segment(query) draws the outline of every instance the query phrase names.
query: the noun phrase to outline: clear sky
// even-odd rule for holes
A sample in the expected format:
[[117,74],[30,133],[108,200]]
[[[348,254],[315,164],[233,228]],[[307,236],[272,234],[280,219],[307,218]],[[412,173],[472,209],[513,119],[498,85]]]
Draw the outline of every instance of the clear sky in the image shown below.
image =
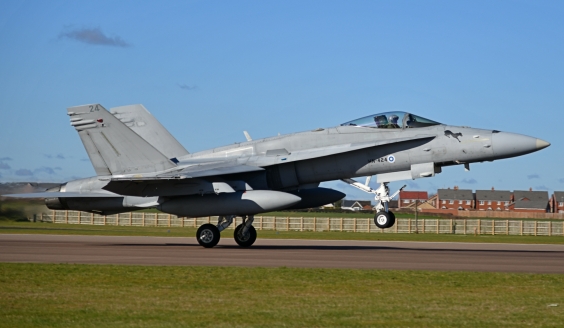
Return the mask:
[[[363,116],[390,110],[405,110],[444,123],[520,133],[550,141],[552,146],[537,153],[491,163],[473,164],[469,173],[459,166],[446,168],[438,177],[408,182],[410,190],[430,190],[457,185],[469,189],[507,189],[564,190],[564,1],[237,1],[0,1],[0,181],[61,181],[96,175],[76,132],[69,124],[66,107],[97,102],[108,108],[141,102],[191,152],[244,140],[243,129],[255,138],[332,126]],[[345,191],[349,198],[371,198],[339,181],[324,184]],[[392,183],[392,190],[403,183]]]

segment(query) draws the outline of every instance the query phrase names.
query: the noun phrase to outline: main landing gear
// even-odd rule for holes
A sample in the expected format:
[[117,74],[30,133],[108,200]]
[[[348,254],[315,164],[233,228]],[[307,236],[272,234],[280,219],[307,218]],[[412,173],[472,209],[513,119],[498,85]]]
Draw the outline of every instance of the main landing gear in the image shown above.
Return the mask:
[[351,179],[342,179],[342,181],[347,183],[354,187],[368,193],[376,194],[375,199],[378,203],[375,208],[376,214],[374,217],[374,222],[377,227],[383,229],[392,227],[395,223],[396,219],[394,213],[389,210],[388,205],[391,200],[402,190],[407,186],[405,185],[397,191],[397,192],[390,196],[389,193],[388,183],[386,182],[381,183],[380,187],[375,190],[368,186],[370,180],[369,176],[365,184],[356,181]]
[[[208,224],[201,225],[196,234],[198,243],[205,248],[211,248],[217,245],[220,239],[220,232],[229,227],[233,222],[235,215],[231,215],[227,216],[218,216],[218,225]],[[249,247],[256,241],[257,235],[256,229],[252,225],[255,216],[251,215],[249,216],[243,216],[243,223],[237,226],[234,232],[234,238],[237,244],[242,247]]]

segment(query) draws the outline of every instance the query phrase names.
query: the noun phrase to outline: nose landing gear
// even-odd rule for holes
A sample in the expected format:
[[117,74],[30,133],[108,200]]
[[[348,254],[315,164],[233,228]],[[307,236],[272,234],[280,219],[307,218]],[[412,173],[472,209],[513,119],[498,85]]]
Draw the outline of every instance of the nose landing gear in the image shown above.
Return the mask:
[[366,181],[366,185],[351,179],[342,179],[343,182],[347,183],[356,188],[368,193],[375,194],[375,199],[378,203],[375,208],[376,214],[374,217],[374,222],[377,227],[383,229],[392,227],[395,223],[395,216],[393,212],[389,211],[388,204],[397,194],[407,186],[405,185],[397,191],[392,195],[390,197],[389,192],[388,183],[386,182],[381,183],[380,187],[375,190],[369,187],[368,184],[370,180],[370,176]]

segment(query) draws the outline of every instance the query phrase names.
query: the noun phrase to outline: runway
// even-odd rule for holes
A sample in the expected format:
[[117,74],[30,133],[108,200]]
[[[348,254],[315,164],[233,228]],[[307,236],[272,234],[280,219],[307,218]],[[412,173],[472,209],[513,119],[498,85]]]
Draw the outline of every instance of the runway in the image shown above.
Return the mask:
[[232,238],[223,238],[215,248],[205,249],[198,245],[195,238],[162,237],[83,236],[71,235],[34,235],[2,234],[0,238],[0,262],[72,263],[95,264],[160,265],[233,266],[329,268],[392,269],[415,270],[481,271],[502,272],[551,273],[564,273],[564,245],[530,244],[495,244],[424,242],[298,240],[260,239],[250,248],[242,248],[236,245]]

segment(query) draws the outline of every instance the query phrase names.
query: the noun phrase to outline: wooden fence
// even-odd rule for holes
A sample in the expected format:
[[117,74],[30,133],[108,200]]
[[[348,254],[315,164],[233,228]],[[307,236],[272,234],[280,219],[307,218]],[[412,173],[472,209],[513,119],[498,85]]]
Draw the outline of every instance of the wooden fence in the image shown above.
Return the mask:
[[547,213],[527,212],[505,211],[467,211],[459,210],[456,215],[461,217],[480,218],[512,219],[564,219],[564,213]]
[[[441,218],[431,219],[397,218],[394,226],[387,229],[379,229],[374,224],[373,219],[367,218],[338,218],[316,217],[288,217],[256,216],[253,226],[258,230],[299,231],[331,231],[377,233],[416,233],[513,235],[556,236],[564,236],[564,221],[516,220],[470,219],[445,219]],[[76,211],[53,211],[48,214],[41,214],[38,220],[55,223],[98,225],[132,226],[171,227],[191,227],[195,228],[205,223],[217,223],[217,217],[187,218],[180,218],[174,215],[159,213],[132,212],[105,216]],[[236,218],[230,229],[234,229],[238,224],[242,222],[241,218]]]

